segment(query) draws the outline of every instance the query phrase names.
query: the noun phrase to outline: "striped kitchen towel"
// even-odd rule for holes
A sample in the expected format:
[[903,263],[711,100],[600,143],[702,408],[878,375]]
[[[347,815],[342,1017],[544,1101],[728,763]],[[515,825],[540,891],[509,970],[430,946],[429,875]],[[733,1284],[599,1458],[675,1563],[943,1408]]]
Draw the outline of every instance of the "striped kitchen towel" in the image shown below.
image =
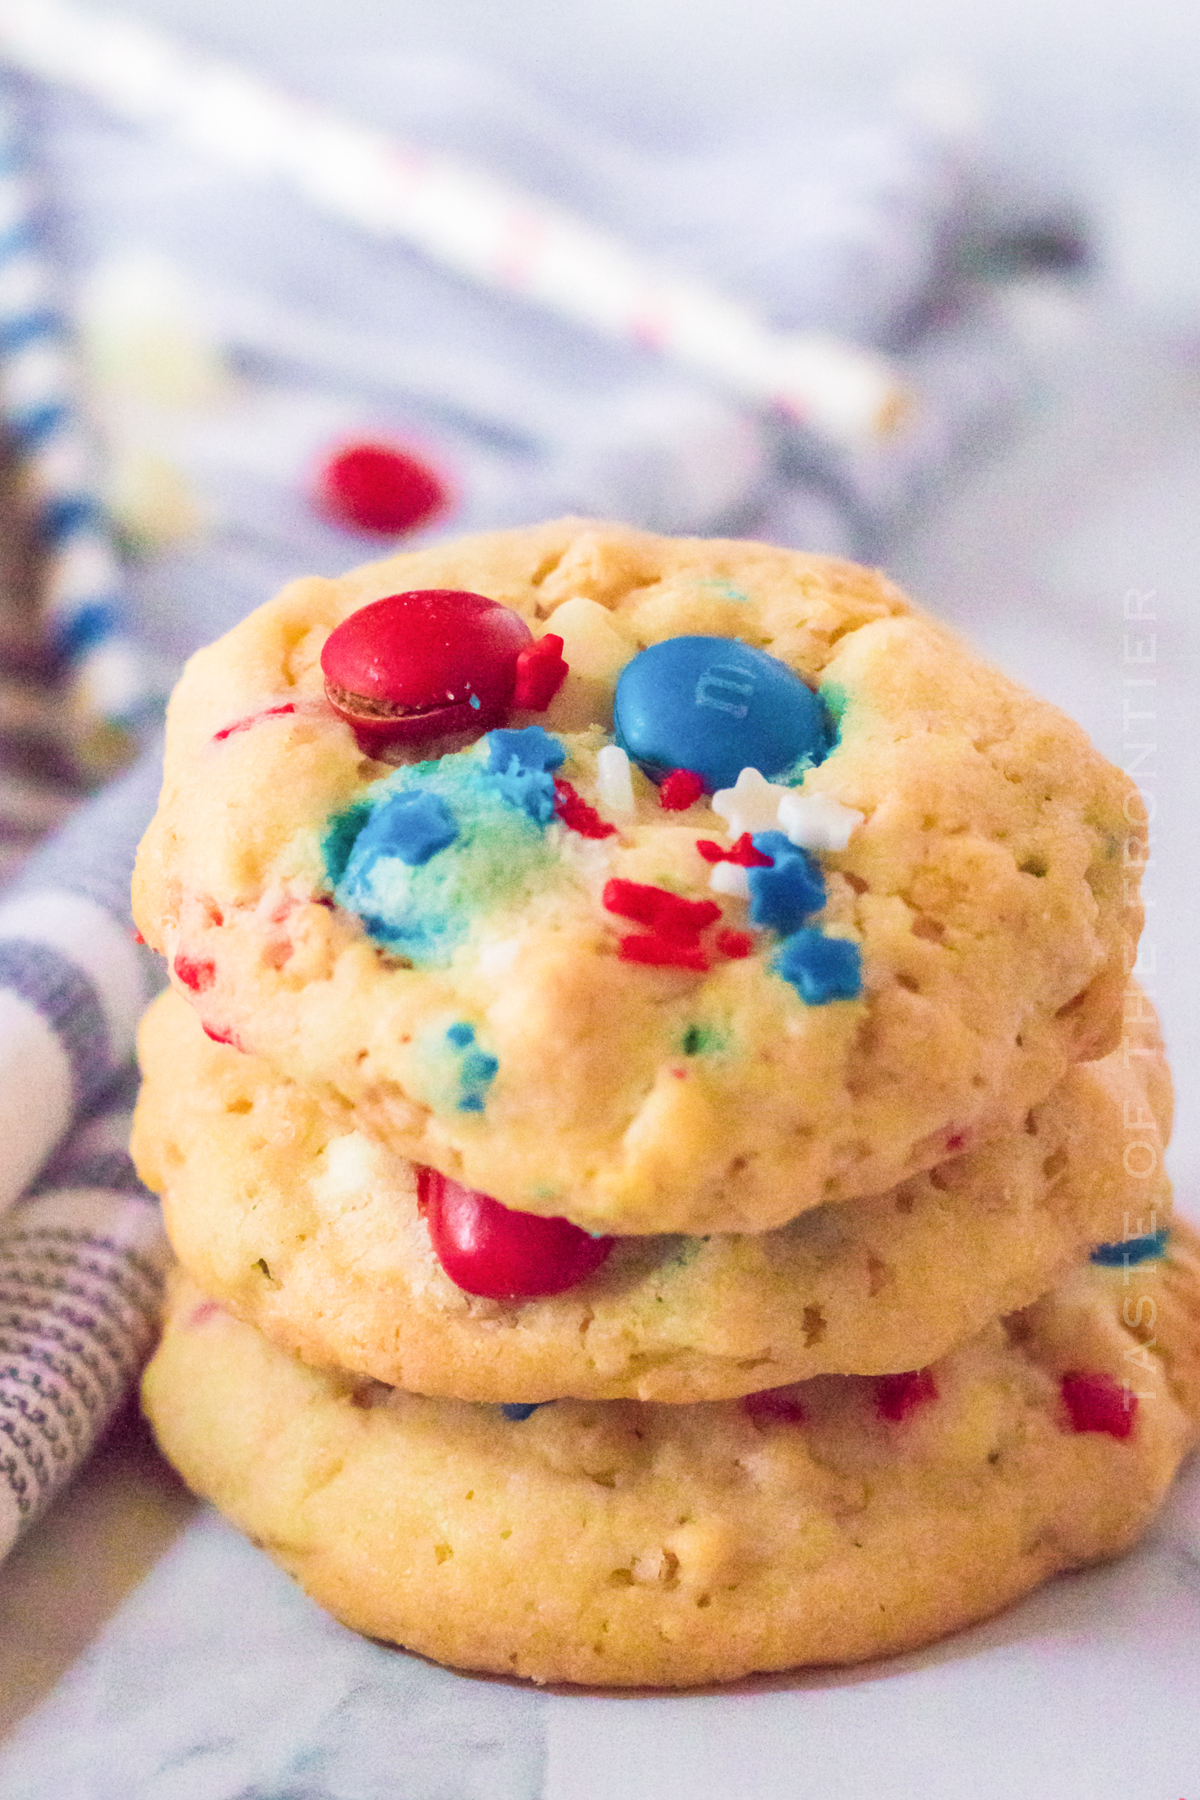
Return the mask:
[[155,958],[135,941],[127,894],[136,846],[156,802],[162,752],[156,743],[128,775],[82,809],[61,833],[35,854],[0,910],[0,1204],[8,1210],[0,1221],[0,1557],[71,1477],[127,1391],[152,1341],[165,1247],[157,1205],[137,1180],[128,1156],[128,1124],[135,1083],[132,1062],[137,1021],[161,978]]
[[5,1146],[0,1171],[0,1209],[20,1196],[73,1124],[95,1106],[131,1060],[137,1023],[155,985],[154,959],[135,942],[129,907],[129,884],[137,843],[152,813],[159,785],[161,752],[156,744],[127,775],[76,814],[69,825],[29,860],[20,881],[0,907],[0,1141]]
[[136,1178],[127,1150],[134,1081],[129,1070],[58,1153],[29,1193],[0,1221],[0,1559],[41,1514],[88,1455],[135,1378],[154,1340],[166,1252],[157,1203]]

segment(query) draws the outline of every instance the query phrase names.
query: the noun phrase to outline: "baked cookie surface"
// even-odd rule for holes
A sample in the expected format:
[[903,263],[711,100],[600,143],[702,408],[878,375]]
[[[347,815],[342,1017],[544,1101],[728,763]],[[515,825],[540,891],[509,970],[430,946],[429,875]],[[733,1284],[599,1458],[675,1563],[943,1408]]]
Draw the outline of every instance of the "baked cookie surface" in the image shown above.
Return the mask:
[[192,1487],[210,1498],[347,1625],[462,1667],[574,1684],[683,1686],[809,1663],[845,1663],[912,1648],[995,1612],[1053,1574],[1124,1550],[1146,1524],[1196,1435],[1200,1409],[1200,1274],[1194,1236],[1180,1228],[1164,1256],[1129,1271],[1086,1267],[1036,1306],[996,1324],[930,1369],[907,1377],[828,1376],[750,1399],[674,1408],[630,1401],[558,1401],[515,1421],[496,1408],[419,1397],[347,1376],[312,1371],[183,1282],[144,1382],[144,1402],[164,1451]]
[[[881,1191],[1018,1123],[1077,1059],[1100,1055],[1113,1043],[1129,945],[1141,924],[1135,889],[1144,836],[1133,790],[1067,719],[981,663],[876,574],[845,563],[739,542],[676,540],[568,521],[398,556],[334,581],[299,581],[190,663],[171,704],[162,802],[138,858],[135,916],[210,1029],[307,1086],[341,1098],[391,1148],[517,1208],[619,1233],[762,1231],[825,1201]],[[335,627],[377,597],[415,589],[466,589],[502,602],[538,633],[561,634],[572,673],[544,711],[516,713],[478,741],[395,751],[396,768],[368,753],[326,699],[320,656]],[[715,811],[711,794],[669,811],[655,782],[680,739],[656,737],[658,697],[679,698],[656,665],[619,722],[636,755],[622,789],[612,696],[639,654],[718,640],[717,661],[693,681],[713,717],[751,725],[760,652],[819,701],[827,739]],[[829,818],[851,829],[843,848],[798,850],[787,834],[830,843]],[[744,834],[770,840],[752,867],[729,860]],[[787,824],[779,797],[803,800],[808,824]]]
[[[1095,1245],[1166,1226],[1171,1206],[1160,1153],[1170,1120],[1170,1082],[1153,1019],[1130,1027],[1123,1050],[1074,1067],[1017,1130],[910,1179],[880,1198],[826,1204],[767,1234],[621,1238],[601,1268],[567,1292],[512,1303],[475,1297],[454,1284],[434,1254],[411,1165],[258,1060],[207,1040],[192,1008],[168,991],[150,1009],[139,1040],[144,1075],[132,1146],[144,1180],[160,1192],[175,1254],[204,1291],[310,1364],[347,1369],[415,1392],[481,1401],[541,1401],[566,1396],[687,1402],[728,1397],[829,1372],[875,1374],[923,1366],[979,1330],[989,1319],[1035,1300]],[[1141,1149],[1132,1174],[1124,1155],[1134,1119]]]

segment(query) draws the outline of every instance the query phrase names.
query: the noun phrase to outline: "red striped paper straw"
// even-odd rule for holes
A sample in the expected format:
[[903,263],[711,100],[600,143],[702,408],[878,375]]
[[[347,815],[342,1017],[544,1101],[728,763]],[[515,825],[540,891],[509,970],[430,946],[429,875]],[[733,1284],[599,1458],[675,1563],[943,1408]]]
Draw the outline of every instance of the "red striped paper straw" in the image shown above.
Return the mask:
[[452,157],[407,146],[386,133],[362,127],[326,109],[295,100],[238,68],[197,54],[168,35],[130,19],[99,14],[62,0],[0,0],[0,53],[31,74],[84,92],[121,118],[147,125],[254,177],[282,180],[318,206],[377,235],[399,237],[432,259],[485,286],[511,292],[603,335],[654,350],[759,408],[773,409],[840,444],[859,444],[890,430],[907,408],[907,394],[886,358],[822,332],[776,332],[750,309],[707,287],[660,270],[618,238]]

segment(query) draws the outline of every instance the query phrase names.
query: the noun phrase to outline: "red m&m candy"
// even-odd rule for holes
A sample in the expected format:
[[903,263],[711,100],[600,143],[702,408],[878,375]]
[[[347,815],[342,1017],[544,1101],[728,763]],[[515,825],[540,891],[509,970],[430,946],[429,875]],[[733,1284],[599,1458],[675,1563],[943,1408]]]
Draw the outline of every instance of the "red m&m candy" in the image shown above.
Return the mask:
[[875,1401],[877,1414],[883,1419],[896,1422],[903,1421],[919,1406],[937,1398],[938,1391],[932,1372],[927,1368],[879,1376],[875,1382]]
[[435,589],[395,594],[365,606],[345,619],[329,636],[321,656],[327,698],[336,711],[353,726],[367,749],[390,743],[416,744],[466,730],[486,731],[504,718],[513,700],[519,654],[532,642],[532,633],[519,615],[492,599],[471,592]]
[[342,446],[327,457],[317,477],[316,500],[322,511],[338,523],[357,530],[392,535],[410,531],[431,520],[447,506],[449,496],[442,481],[428,465],[408,451],[384,442],[365,441]]
[[1139,1397],[1105,1372],[1070,1371],[1061,1376],[1060,1390],[1071,1427],[1077,1433],[1092,1432],[1105,1433],[1123,1441],[1132,1434]]
[[511,1210],[490,1197],[467,1188],[427,1166],[418,1169],[418,1202],[427,1223],[433,1247],[450,1280],[469,1294],[500,1300],[513,1300],[558,1294],[580,1283],[605,1261],[615,1241],[611,1238],[594,1238],[562,1217],[546,1218]]
[[773,1389],[753,1392],[744,1396],[741,1401],[742,1409],[758,1424],[767,1425],[773,1423],[802,1425],[807,1421],[803,1403],[788,1389]]

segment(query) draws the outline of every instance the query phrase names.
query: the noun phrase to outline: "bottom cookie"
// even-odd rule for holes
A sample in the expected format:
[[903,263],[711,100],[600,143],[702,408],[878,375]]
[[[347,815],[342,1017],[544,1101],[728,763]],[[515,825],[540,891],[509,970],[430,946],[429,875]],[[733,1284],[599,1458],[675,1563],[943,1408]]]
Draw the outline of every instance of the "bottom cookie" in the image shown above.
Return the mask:
[[1051,1575],[1124,1550],[1149,1520],[1200,1428],[1200,1260],[1196,1235],[1178,1227],[1164,1256],[1125,1269],[1087,1266],[1037,1305],[1005,1319],[925,1371],[888,1377],[825,1376],[740,1400],[687,1405],[559,1401],[530,1412],[413,1396],[365,1379],[307,1368],[179,1279],[162,1343],[145,1376],[144,1401],[165,1455],[334,1615],[356,1629],[463,1668],[593,1686],[685,1686],[810,1663],[847,1663],[915,1647],[995,1612]]

